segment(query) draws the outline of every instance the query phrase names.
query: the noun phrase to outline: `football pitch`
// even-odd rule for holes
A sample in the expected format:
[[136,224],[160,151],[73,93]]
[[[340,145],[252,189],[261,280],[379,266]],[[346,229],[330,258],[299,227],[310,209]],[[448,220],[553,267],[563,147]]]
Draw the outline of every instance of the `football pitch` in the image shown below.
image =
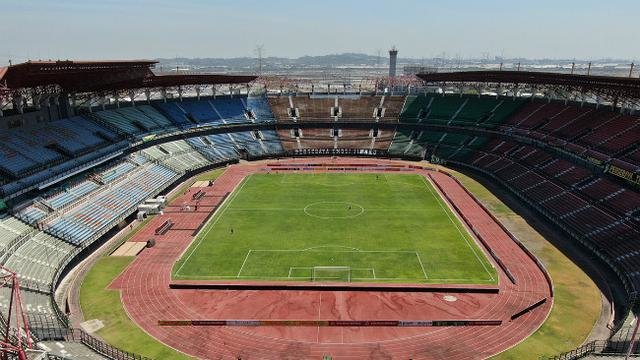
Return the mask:
[[174,266],[172,278],[180,280],[257,280],[382,282],[492,284],[498,283],[496,272],[472,237],[425,177],[416,174],[278,173],[249,175],[225,201]]

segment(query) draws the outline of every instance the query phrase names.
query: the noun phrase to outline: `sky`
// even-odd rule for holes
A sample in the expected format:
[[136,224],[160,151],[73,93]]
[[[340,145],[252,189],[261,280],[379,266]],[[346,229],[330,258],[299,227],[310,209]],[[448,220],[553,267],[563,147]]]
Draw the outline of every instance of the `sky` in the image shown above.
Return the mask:
[[254,57],[256,45],[263,44],[265,56],[293,57],[351,52],[374,54],[380,50],[384,53],[394,44],[399,50],[401,57],[428,58],[439,56],[469,58],[492,56],[588,60],[605,58],[640,59],[640,53],[640,0],[481,0],[294,0],[0,0],[0,67],[12,59],[14,63],[32,59],[142,59],[185,57]]

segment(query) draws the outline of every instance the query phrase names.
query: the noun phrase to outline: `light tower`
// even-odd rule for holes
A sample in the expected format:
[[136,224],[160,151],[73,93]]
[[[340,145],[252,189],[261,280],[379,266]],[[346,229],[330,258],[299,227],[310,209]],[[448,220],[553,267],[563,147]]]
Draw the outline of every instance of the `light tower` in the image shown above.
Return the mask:
[[394,45],[391,50],[389,50],[390,61],[389,70],[389,77],[391,78],[395,78],[396,74],[397,58],[398,51]]

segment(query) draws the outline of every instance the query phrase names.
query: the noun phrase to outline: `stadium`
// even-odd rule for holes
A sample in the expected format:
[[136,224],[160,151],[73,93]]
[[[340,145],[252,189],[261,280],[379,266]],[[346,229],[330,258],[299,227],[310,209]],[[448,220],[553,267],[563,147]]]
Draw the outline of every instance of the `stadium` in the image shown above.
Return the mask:
[[390,49],[388,74],[360,82],[313,77],[222,72],[162,71],[158,60],[29,60],[0,68],[0,320],[2,359],[486,359],[573,359],[628,358],[640,356],[637,344],[640,276],[640,83],[632,63],[627,76],[590,73],[556,72],[525,69],[417,69],[414,74],[397,75],[397,48]]

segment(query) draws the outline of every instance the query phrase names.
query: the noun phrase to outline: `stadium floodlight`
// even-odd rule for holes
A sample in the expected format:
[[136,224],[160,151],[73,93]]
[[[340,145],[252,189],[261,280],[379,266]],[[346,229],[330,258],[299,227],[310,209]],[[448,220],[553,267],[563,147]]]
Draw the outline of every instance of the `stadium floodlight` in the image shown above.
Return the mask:
[[351,267],[347,266],[314,266],[312,270],[312,282],[327,281],[334,281],[351,282]]

